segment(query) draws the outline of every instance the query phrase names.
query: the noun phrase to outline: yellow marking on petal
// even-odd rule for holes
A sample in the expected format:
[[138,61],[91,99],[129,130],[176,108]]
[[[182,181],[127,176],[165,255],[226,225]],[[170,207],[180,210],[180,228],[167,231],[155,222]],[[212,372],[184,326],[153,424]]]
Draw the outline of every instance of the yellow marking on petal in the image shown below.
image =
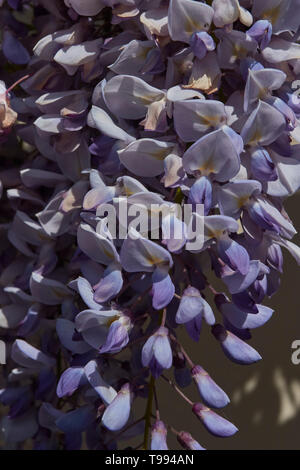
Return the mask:
[[133,192],[135,191],[130,190],[128,187],[124,186],[122,189],[122,194],[129,197],[130,196],[136,193]]
[[249,196],[242,196],[238,198],[237,202],[238,208],[242,208],[248,201],[249,200]]
[[108,258],[113,259],[114,259],[114,254],[110,251],[105,248],[102,248],[103,252]]
[[164,149],[160,149],[153,152],[151,154],[155,159],[160,160],[164,160],[166,157],[170,152],[170,148],[162,148]]
[[207,237],[212,238],[221,238],[225,231],[223,230],[216,230],[214,231],[208,228],[206,234]]
[[203,25],[193,19],[189,17],[187,17],[185,22],[184,29],[188,34],[191,34],[196,31],[200,31],[203,30]]
[[45,233],[37,232],[37,235],[39,239],[43,241],[47,241],[49,240],[49,236]]
[[241,58],[246,57],[248,53],[247,49],[240,44],[233,44],[233,56],[237,58]]
[[149,253],[146,256],[147,261],[152,265],[156,265],[156,266],[162,263],[163,261],[163,260],[154,256]]
[[58,288],[54,288],[53,286],[52,290],[57,297],[62,299],[66,297],[66,292],[61,289]]
[[263,99],[269,92],[268,88],[266,87],[261,87],[258,94],[258,99]]
[[262,135],[259,129],[256,129],[253,135],[248,143],[248,145],[252,145],[255,144],[260,141],[260,140],[262,136]]
[[110,316],[106,323],[106,324],[109,328],[113,322],[117,320],[119,320],[120,317],[117,315],[115,315],[111,317]]
[[216,172],[216,170],[212,163],[210,158],[208,158],[204,163],[202,166],[198,167],[198,169],[201,173],[202,176],[207,176],[212,173]]
[[222,116],[218,115],[200,115],[198,112],[197,115],[199,118],[199,120],[202,124],[210,126],[215,127],[220,123]]
[[275,24],[278,20],[281,14],[282,4],[283,3],[279,3],[277,6],[264,11],[261,18],[269,20],[271,23]]
[[139,53],[138,53],[137,57],[141,59],[146,60],[147,56],[149,52],[152,48],[153,47],[143,47]]

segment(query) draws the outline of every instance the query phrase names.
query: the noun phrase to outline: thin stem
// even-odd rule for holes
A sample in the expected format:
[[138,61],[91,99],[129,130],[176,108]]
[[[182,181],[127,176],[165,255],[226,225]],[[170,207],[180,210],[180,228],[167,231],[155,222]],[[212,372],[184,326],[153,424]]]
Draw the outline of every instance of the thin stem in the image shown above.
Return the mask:
[[194,366],[195,365],[190,357],[181,344],[173,334],[171,334],[170,337],[179,347],[182,353],[190,366],[191,367],[193,368]]
[[141,442],[140,444],[133,448],[135,449],[132,450],[138,450],[143,446],[144,442]]
[[220,293],[215,289],[214,288],[210,283],[207,283],[207,286],[211,291],[214,295],[218,295]]
[[156,419],[159,420],[160,420],[160,416],[159,407],[157,393],[155,385],[154,386],[154,396],[156,411]]
[[171,385],[174,390],[188,403],[192,406],[194,405],[194,404],[172,381],[163,375],[161,375],[162,378]]
[[30,75],[29,74],[19,79],[15,82],[6,90],[6,94],[10,93],[9,92],[23,81],[30,77]]
[[178,434],[179,436],[179,433],[173,426],[169,425],[167,425],[168,429],[174,434],[177,436]]
[[151,376],[149,383],[149,388],[147,404],[145,414],[145,418],[144,416],[145,421],[144,440],[143,444],[144,448],[144,450],[148,450],[148,445],[150,430],[151,421],[152,407],[154,392],[155,380],[153,376]]
[[163,326],[164,328],[166,321],[166,316],[167,312],[166,308],[164,309],[163,309],[162,313],[161,322],[161,326]]

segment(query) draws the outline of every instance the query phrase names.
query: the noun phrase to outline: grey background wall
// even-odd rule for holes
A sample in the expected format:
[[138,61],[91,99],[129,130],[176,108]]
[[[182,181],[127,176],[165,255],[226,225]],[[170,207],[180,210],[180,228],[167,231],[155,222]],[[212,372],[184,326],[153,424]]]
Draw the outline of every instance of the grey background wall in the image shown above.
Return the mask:
[[[293,365],[291,359],[291,344],[296,339],[300,339],[300,269],[289,253],[285,251],[284,273],[280,290],[268,303],[276,311],[269,323],[253,332],[251,343],[263,356],[263,360],[252,366],[243,366],[235,365],[226,358],[209,333],[208,329],[204,330],[199,343],[189,348],[193,358],[198,358],[199,363],[208,370],[231,398],[231,402],[224,410],[223,415],[236,424],[240,431],[233,437],[228,439],[220,439],[209,436],[202,426],[192,414],[184,401],[177,398],[175,392],[163,384],[163,393],[161,393],[160,404],[165,416],[175,425],[181,422],[181,427],[191,432],[203,446],[209,449],[300,449],[300,366]],[[300,231],[300,195],[296,195],[286,202],[286,208],[298,231]],[[191,387],[187,394],[197,400],[197,392]],[[298,234],[293,241],[300,243],[300,238]],[[170,444],[177,445],[170,438]]]
[[[218,344],[204,325],[199,343],[192,343],[183,332],[182,339],[194,361],[202,365],[231,398],[231,402],[220,414],[232,421],[240,429],[236,435],[227,439],[216,438],[209,435],[192,413],[189,405],[184,402],[170,386],[161,380],[159,382],[159,403],[163,419],[177,429],[189,431],[207,449],[253,450],[258,449],[300,449],[300,365],[294,365],[291,360],[292,351],[291,346],[294,340],[300,339],[300,269],[288,252],[284,249],[284,274],[279,292],[266,303],[276,311],[271,320],[264,326],[252,332],[253,336],[250,344],[259,351],[263,358],[259,363],[249,366],[242,366],[234,364],[225,357]],[[300,233],[300,194],[288,199],[285,206],[297,229]],[[200,400],[194,385],[185,389],[187,395],[195,401]],[[171,449],[181,449],[173,435],[168,433],[168,444]],[[124,443],[124,447],[128,445],[138,445],[140,440],[133,439]],[[145,404],[145,400],[140,400],[140,409],[136,416],[142,415]],[[300,235],[296,235],[293,241],[300,245]]]

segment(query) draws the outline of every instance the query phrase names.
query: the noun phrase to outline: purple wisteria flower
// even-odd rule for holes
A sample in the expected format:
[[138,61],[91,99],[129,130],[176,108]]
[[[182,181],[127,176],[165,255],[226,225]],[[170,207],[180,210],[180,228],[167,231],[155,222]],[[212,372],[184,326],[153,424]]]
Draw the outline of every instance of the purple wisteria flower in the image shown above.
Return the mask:
[[[273,310],[263,303],[279,289],[285,247],[300,266],[300,248],[291,241],[297,232],[284,207],[285,200],[300,189],[300,4],[299,0],[211,0],[66,0],[47,2],[40,0],[0,0],[1,43],[0,118],[1,162],[0,167],[0,332],[6,354],[1,380],[0,403],[6,407],[1,417],[3,448],[123,450],[126,441],[140,436],[138,448],[165,451],[173,444],[169,435],[174,434],[178,445],[187,450],[205,450],[206,442],[182,429],[178,412],[168,416],[162,404],[160,383],[168,388],[174,411],[185,400],[190,419],[216,437],[231,437],[238,429],[230,420],[230,398],[217,370],[209,370],[205,361],[218,347],[226,360],[245,366],[261,361],[264,351],[256,351],[251,344],[251,331],[272,320]],[[200,342],[204,329],[209,330],[211,351],[190,357],[188,340]],[[190,398],[190,385],[198,396],[196,403]],[[228,419],[219,414],[226,405]]]

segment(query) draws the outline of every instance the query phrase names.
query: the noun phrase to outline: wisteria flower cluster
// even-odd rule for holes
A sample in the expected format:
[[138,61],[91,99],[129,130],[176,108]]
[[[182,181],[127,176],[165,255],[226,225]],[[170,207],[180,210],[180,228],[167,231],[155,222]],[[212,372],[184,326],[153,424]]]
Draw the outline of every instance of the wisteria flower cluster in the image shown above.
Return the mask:
[[[63,449],[119,449],[128,438],[140,436],[140,449],[168,450],[168,434],[174,433],[183,449],[202,450],[206,445],[180,426],[175,414],[170,423],[160,407],[160,382],[167,382],[174,402],[185,400],[206,430],[217,437],[230,437],[238,430],[220,411],[230,402],[229,397],[214,380],[215,371],[206,371],[205,358],[189,356],[189,344],[182,345],[180,331],[185,329],[191,342],[201,341],[201,328],[211,333],[211,350],[220,347],[229,360],[242,365],[253,364],[262,358],[251,345],[251,330],[264,325],[274,312],[262,302],[278,290],[283,266],[282,246],[287,249],[300,265],[300,249],[291,241],[296,231],[282,204],[300,188],[300,0],[52,0],[1,0],[1,71],[0,94],[1,184],[0,317],[1,337],[6,346],[6,363],[3,367],[0,400],[6,411],[1,424],[6,448]],[[159,221],[158,240],[131,228],[126,239],[111,233],[102,207],[118,209],[121,200],[132,206],[146,205],[149,221],[154,217],[152,204],[165,205],[169,210]],[[190,228],[173,209],[188,204],[193,207],[191,226],[201,218],[203,243],[199,250],[188,246]],[[193,381],[200,399],[193,403],[185,390]],[[144,413],[138,414],[134,401],[144,400]],[[203,205],[203,215],[196,213],[196,205]],[[180,227],[182,237],[173,235]],[[119,213],[118,226],[123,224]]]

